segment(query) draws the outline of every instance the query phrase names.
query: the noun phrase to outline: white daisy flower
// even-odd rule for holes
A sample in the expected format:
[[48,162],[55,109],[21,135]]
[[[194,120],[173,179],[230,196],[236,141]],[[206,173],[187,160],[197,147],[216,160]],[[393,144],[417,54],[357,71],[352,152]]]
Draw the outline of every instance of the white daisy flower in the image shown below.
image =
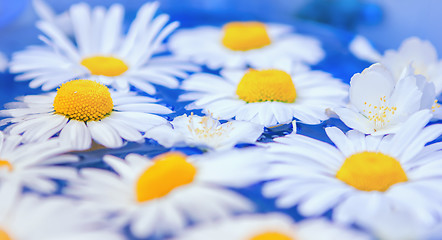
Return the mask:
[[377,63],[364,70],[361,74],[357,73],[351,78],[349,94],[350,102],[348,106],[344,108],[337,108],[333,110],[347,126],[367,134],[380,135],[391,133],[395,133],[412,114],[424,109],[432,109],[436,111],[438,107],[434,106],[436,97],[433,83],[427,83],[422,76],[412,74],[412,69],[407,67],[409,74],[396,81],[391,72],[381,64]]
[[256,182],[264,170],[264,165],[257,162],[262,153],[259,149],[249,150],[242,149],[225,152],[201,155],[186,156],[178,152],[171,152],[159,155],[152,160],[136,154],[129,154],[125,160],[112,156],[105,156],[104,160],[117,174],[98,169],[83,169],[81,173],[84,179],[67,190],[70,194],[77,196],[90,203],[91,211],[102,212],[106,214],[117,214],[116,223],[123,225],[130,223],[130,229],[136,237],[145,237],[151,234],[170,234],[182,229],[188,224],[188,220],[195,222],[203,222],[227,217],[233,213],[253,211],[254,207],[247,199],[224,187],[244,187]]
[[170,123],[154,127],[145,134],[145,137],[154,139],[160,144],[169,148],[176,145],[187,145],[218,150],[222,150],[232,148],[239,143],[254,143],[260,137],[264,130],[263,126],[245,121],[230,121],[222,124],[217,120],[210,116],[204,116],[204,117],[193,115],[188,116],[186,114],[177,117]]
[[42,95],[33,95],[21,97],[21,102],[13,104],[14,109],[2,110],[1,114],[13,117],[3,120],[3,123],[13,123],[5,129],[9,134],[22,134],[24,142],[43,141],[58,134],[62,144],[71,147],[75,150],[84,150],[90,148],[92,141],[110,148],[122,147],[124,139],[128,141],[137,141],[143,138],[141,132],[145,132],[153,126],[167,123],[167,120],[151,113],[168,114],[173,112],[166,107],[156,104],[154,99],[142,96],[137,96],[133,93],[112,92],[105,86],[92,80],[78,79],[62,84],[57,91]]
[[6,136],[0,131],[0,186],[8,185],[13,186],[18,189],[25,187],[39,192],[48,193],[54,192],[57,188],[57,184],[51,179],[69,180],[73,179],[77,176],[75,168],[71,168],[52,165],[59,163],[66,163],[78,160],[77,157],[70,155],[60,155],[70,150],[61,146],[57,140],[49,140],[41,143],[25,144],[20,144],[22,138],[19,136]]
[[0,218],[0,240],[55,240],[59,239],[68,240],[100,240],[104,239],[115,240],[121,240],[125,239],[119,234],[109,229],[103,228],[103,222],[100,222],[80,210],[76,202],[61,198],[40,198],[36,196],[28,194],[21,196],[11,188],[3,186],[0,190]]
[[43,20],[51,23],[57,26],[61,31],[65,32],[65,33],[70,36],[74,34],[73,29],[71,21],[69,14],[69,12],[64,12],[60,14],[56,14],[54,11],[45,1],[41,0],[32,0],[32,4],[35,11],[39,18]]
[[319,41],[315,38],[293,33],[293,28],[289,26],[280,24],[266,24],[259,22],[231,22],[224,25],[223,28],[208,26],[199,27],[194,29],[188,29],[180,30],[171,36],[168,45],[172,52],[178,56],[186,58],[199,64],[206,65],[210,68],[214,69],[223,68],[243,68],[247,67],[260,68],[266,68],[271,66],[273,62],[284,58],[309,64],[316,64],[324,58],[325,54]]
[[244,216],[199,226],[182,233],[183,234],[173,240],[203,240],[207,239],[216,240],[222,240],[226,239],[233,240],[332,240],[346,240],[367,240],[371,239],[368,235],[358,231],[349,229],[341,225],[331,223],[324,219],[313,219],[301,221],[300,223],[295,223],[287,216],[281,214],[273,213],[274,214]]
[[8,60],[6,56],[2,53],[0,51],[0,72],[5,72],[8,67]]
[[415,74],[423,75],[427,81],[434,83],[437,95],[439,95],[442,91],[442,60],[439,61],[437,51],[431,42],[426,40],[422,40],[416,37],[411,37],[404,40],[398,50],[394,50],[392,49],[385,51],[384,55],[382,55],[372,47],[370,43],[363,36],[359,36],[354,39],[350,45],[350,50],[359,58],[372,62],[380,62],[391,70],[395,78],[400,78],[403,74],[404,69],[411,64]]
[[220,76],[202,73],[193,75],[182,83],[182,89],[190,91],[181,95],[178,101],[195,101],[186,108],[191,109],[202,108],[204,113],[211,113],[215,118],[226,119],[234,118],[237,120],[253,122],[267,127],[276,125],[289,123],[295,118],[305,124],[317,124],[329,118],[326,113],[326,109],[344,105],[344,101],[347,97],[348,91],[348,86],[337,79],[332,78],[330,74],[319,71],[313,71],[302,69],[285,61],[274,63],[274,68],[259,70],[222,70]]
[[15,53],[11,62],[11,73],[24,73],[16,77],[16,81],[31,80],[30,87],[35,88],[41,86],[43,90],[50,90],[69,80],[80,78],[85,78],[95,80],[107,85],[111,85],[117,89],[128,91],[131,85],[150,94],[155,94],[155,87],[151,84],[157,84],[172,88],[178,87],[178,81],[175,77],[187,77],[186,71],[198,70],[199,68],[170,56],[153,57],[157,52],[162,50],[162,41],[178,26],[178,22],[174,22],[167,25],[168,15],[164,14],[154,18],[155,13],[158,7],[158,2],[147,3],[140,8],[136,18],[131,25],[126,36],[122,35],[124,7],[118,4],[113,4],[107,12],[103,7],[97,7],[91,10],[87,4],[83,3],[74,5],[68,10],[74,32],[75,42],[70,41],[67,35],[51,21],[39,21],[36,26],[48,37],[41,37],[50,47],[32,47],[21,52]]
[[276,205],[281,208],[297,206],[298,211],[305,216],[318,216],[333,208],[332,217],[335,221],[347,223],[358,222],[377,221],[379,214],[385,211],[407,211],[420,221],[427,223],[431,223],[442,216],[442,178],[441,143],[426,145],[441,135],[442,131],[442,124],[432,125],[424,128],[432,116],[427,110],[412,116],[395,135],[379,136],[365,135],[353,129],[345,134],[336,127],[326,128],[326,133],[336,147],[317,140],[300,135],[294,134],[275,139],[275,143],[269,144],[268,152],[273,159],[269,172],[268,177],[275,180],[265,184],[262,191],[265,197],[277,197]]

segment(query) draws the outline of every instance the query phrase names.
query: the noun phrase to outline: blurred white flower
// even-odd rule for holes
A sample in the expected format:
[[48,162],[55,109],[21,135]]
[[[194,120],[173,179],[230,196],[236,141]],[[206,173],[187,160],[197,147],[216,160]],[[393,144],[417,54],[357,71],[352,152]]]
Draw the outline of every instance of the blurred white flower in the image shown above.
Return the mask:
[[231,22],[224,25],[223,28],[218,27],[206,26],[198,27],[194,29],[186,29],[180,30],[171,36],[168,44],[170,49],[175,55],[186,58],[199,64],[204,64],[213,69],[224,68],[228,68],[243,69],[249,66],[253,68],[267,68],[271,66],[273,62],[282,59],[309,64],[316,64],[324,58],[325,54],[318,40],[312,37],[302,35],[293,33],[293,29],[291,26],[279,24],[266,24],[259,22]]

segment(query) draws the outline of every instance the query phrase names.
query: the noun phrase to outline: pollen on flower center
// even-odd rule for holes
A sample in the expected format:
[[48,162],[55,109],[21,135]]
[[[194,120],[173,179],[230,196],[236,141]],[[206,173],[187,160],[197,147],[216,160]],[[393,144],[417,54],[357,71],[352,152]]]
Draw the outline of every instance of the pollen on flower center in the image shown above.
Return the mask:
[[392,116],[394,116],[396,111],[397,111],[397,107],[385,105],[387,101],[386,100],[386,96],[380,97],[380,101],[378,105],[365,102],[364,103],[364,108],[363,113],[369,120],[373,122],[375,129],[384,127],[385,125],[389,123]]
[[295,240],[291,237],[286,235],[278,232],[264,232],[266,233],[262,233],[251,238],[249,239],[252,240]]
[[239,98],[249,103],[257,102],[274,101],[289,103],[293,103],[297,97],[296,90],[290,75],[283,71],[274,69],[266,70],[258,70],[250,69],[242,78],[237,87],[236,93]]
[[8,234],[4,231],[0,229],[0,240],[12,240]]
[[392,157],[379,152],[370,152],[366,151],[364,152],[356,153],[347,158],[337,173],[336,178],[362,191],[380,191],[382,192],[388,190],[393,185],[398,183],[405,182],[408,180],[407,176],[400,164],[396,159]]
[[109,89],[105,86],[92,80],[87,80],[82,79],[78,80],[75,80],[62,84],[57,90],[53,105],[55,113],[65,115],[67,118],[79,121],[97,121],[103,119],[111,113],[114,105],[112,99]]
[[143,202],[163,197],[165,196],[178,187],[189,184],[193,181],[197,171],[196,167],[190,163],[186,161],[186,156],[178,152],[171,152],[162,154],[153,159],[154,163],[140,176],[136,183],[136,198],[138,202]]
[[261,48],[272,43],[267,32],[265,24],[258,22],[231,22],[224,25],[223,29],[224,31],[224,35],[222,39],[222,44],[226,47],[232,50],[237,51],[246,51]]
[[101,75],[111,77],[118,76],[122,74],[127,71],[129,67],[127,66],[125,62],[120,59],[114,57],[106,56],[95,56],[93,57],[84,58],[81,62],[81,66],[82,65],[85,67],[90,71],[92,75]]
[[[11,163],[8,161],[4,160],[0,160],[0,169],[3,168],[7,168],[9,172],[13,171],[13,167]],[[1,234],[1,230],[0,232]],[[0,239],[1,240],[1,237]]]
[[[205,117],[201,117],[197,116],[196,118],[193,114],[189,116],[189,120],[187,126],[187,127],[190,133],[194,136],[200,139],[210,138],[223,135],[224,131],[226,130],[221,127],[219,127],[216,120],[206,116]],[[197,119],[196,125],[195,123],[195,118]],[[228,124],[232,124],[230,123],[225,123]],[[197,120],[200,119],[199,121]]]

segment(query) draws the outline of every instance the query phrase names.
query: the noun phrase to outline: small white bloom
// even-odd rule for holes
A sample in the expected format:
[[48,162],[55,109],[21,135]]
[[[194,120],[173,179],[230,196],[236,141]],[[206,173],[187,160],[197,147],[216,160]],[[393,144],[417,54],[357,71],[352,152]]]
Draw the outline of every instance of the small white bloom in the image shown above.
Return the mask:
[[80,210],[76,202],[66,199],[58,197],[46,198],[42,198],[29,194],[21,195],[16,191],[8,187],[0,187],[0,239],[5,240],[54,240],[58,239],[69,240],[100,240],[104,239],[111,240],[122,240],[126,238],[112,230],[103,227],[105,221],[94,218]]
[[178,56],[186,58],[199,64],[204,64],[213,69],[224,68],[231,68],[242,69],[248,66],[255,68],[266,68],[271,66],[273,62],[283,59],[310,64],[316,64],[324,58],[325,54],[321,46],[319,41],[315,38],[293,33],[292,27],[280,24],[266,24],[258,22],[231,22],[226,24],[223,28],[218,27],[206,26],[190,29],[180,30],[172,35],[168,43],[172,52]]
[[186,114],[177,117],[170,123],[154,127],[145,133],[145,137],[154,139],[160,144],[168,148],[177,145],[188,145],[218,150],[228,149],[233,147],[239,143],[254,143],[260,137],[264,130],[263,126],[245,121],[230,121],[222,124],[217,120],[209,116],[204,116],[204,117],[193,115],[188,116]]
[[74,33],[74,43],[70,40],[65,31],[59,28],[53,20],[37,22],[37,26],[46,36],[41,38],[49,47],[34,46],[14,54],[11,63],[10,71],[14,73],[24,73],[16,77],[17,81],[31,80],[29,86],[33,88],[40,87],[44,90],[50,90],[69,80],[83,78],[95,80],[123,91],[128,91],[132,86],[150,94],[156,93],[153,84],[162,85],[171,88],[179,87],[177,77],[183,78],[188,76],[187,71],[198,71],[198,67],[171,56],[154,56],[163,50],[162,42],[179,24],[175,22],[167,24],[169,17],[165,14],[154,17],[158,6],[157,2],[143,4],[129,29],[127,35],[122,35],[123,27],[124,9],[122,5],[114,4],[107,11],[102,7],[96,7],[92,9],[85,3],[75,4],[69,9],[69,17]]
[[259,164],[262,153],[259,148],[252,150],[247,149],[233,150],[221,153],[215,152],[209,154],[186,156],[178,152],[171,152],[159,155],[153,159],[134,154],[127,155],[125,160],[112,156],[105,156],[104,160],[117,173],[96,169],[84,169],[80,172],[83,179],[67,189],[67,193],[79,197],[90,204],[90,212],[100,212],[104,214],[116,215],[114,219],[115,223],[123,225],[130,224],[130,229],[136,237],[145,237],[152,234],[168,234],[175,233],[188,225],[188,221],[197,222],[203,222],[225,218],[234,213],[251,211],[255,208],[250,201],[225,187],[244,187],[256,182],[263,173],[265,165]]
[[138,141],[143,139],[142,133],[154,126],[167,123],[167,119],[151,113],[162,114],[168,114],[173,112],[166,107],[155,103],[156,100],[148,97],[138,96],[133,93],[111,92],[106,86],[91,80],[78,79],[65,83],[58,88],[57,92],[51,92],[47,94],[24,96],[19,103],[12,103],[12,109],[0,111],[1,114],[13,117],[2,120],[3,124],[8,123],[13,123],[5,129],[10,134],[22,134],[24,142],[44,141],[57,134],[63,145],[71,147],[76,150],[84,150],[90,148],[92,140],[109,148],[122,147],[124,139],[128,141]]
[[366,134],[381,135],[391,133],[395,133],[410,116],[415,113],[424,109],[431,109],[439,111],[438,106],[433,107],[436,97],[433,84],[426,82],[422,76],[418,75],[413,75],[410,67],[407,68],[408,72],[405,76],[397,80],[393,76],[389,69],[378,63],[364,70],[361,74],[357,73],[351,78],[349,94],[350,100],[349,107],[333,109],[336,113],[345,124],[350,127]]
[[295,224],[292,219],[282,214],[272,213],[274,214],[241,216],[236,218],[230,219],[209,224],[201,225],[184,232],[173,240],[204,240],[208,239],[215,240],[270,240],[328,240],[332,239],[347,240],[367,240],[371,239],[368,235],[358,231],[350,229],[342,225],[331,223],[324,219],[315,219],[305,220]]
[[442,132],[442,125],[438,124],[425,127],[431,117],[430,111],[423,111],[412,116],[395,135],[378,136],[366,135],[354,130],[344,133],[336,127],[330,127],[325,129],[328,136],[335,146],[302,135],[294,134],[275,139],[275,143],[268,144],[269,148],[266,152],[272,159],[268,176],[273,181],[266,183],[263,189],[264,196],[273,198],[277,196],[276,205],[282,208],[297,206],[298,211],[305,216],[319,216],[329,210],[333,209],[332,218],[336,221],[346,223],[356,222],[362,224],[372,221],[377,221],[380,213],[392,211],[406,211],[420,221],[427,224],[436,222],[442,215],[440,204],[442,200],[442,163],[441,158],[442,148],[440,143],[428,144],[440,136]]
[[227,120],[233,118],[237,120],[253,122],[267,127],[282,124],[291,123],[294,117],[305,124],[317,124],[329,118],[325,109],[343,106],[348,94],[348,86],[338,79],[334,79],[330,74],[324,72],[307,70],[291,64],[286,61],[275,62],[272,69],[254,70],[221,70],[221,76],[203,73],[193,75],[182,83],[182,89],[190,91],[179,96],[179,101],[195,101],[187,106],[188,110],[202,108],[204,113],[211,114],[216,118]]
[[77,176],[76,169],[67,167],[55,166],[52,164],[62,163],[66,163],[78,160],[77,157],[70,155],[60,155],[70,150],[62,145],[56,140],[49,140],[41,143],[27,144],[21,144],[22,137],[18,136],[9,136],[0,131],[0,186],[8,185],[13,186],[18,189],[25,187],[39,192],[48,193],[54,192],[57,188],[57,184],[51,179],[69,180],[73,179]]
[[437,51],[431,42],[426,40],[422,40],[416,37],[411,37],[404,40],[398,50],[394,50],[392,49],[386,50],[383,56],[374,49],[365,38],[359,36],[354,39],[350,45],[350,50],[359,58],[372,62],[379,62],[389,68],[395,78],[398,79],[402,76],[406,68],[410,65],[413,67],[414,71],[413,73],[423,75],[427,81],[432,83],[435,85],[437,96],[442,92],[442,60],[438,59]]

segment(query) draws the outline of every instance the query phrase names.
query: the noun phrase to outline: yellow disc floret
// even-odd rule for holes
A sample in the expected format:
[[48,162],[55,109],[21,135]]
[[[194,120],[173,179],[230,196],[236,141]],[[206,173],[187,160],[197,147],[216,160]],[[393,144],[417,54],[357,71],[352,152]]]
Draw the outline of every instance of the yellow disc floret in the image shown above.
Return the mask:
[[281,233],[275,232],[266,232],[255,236],[249,239],[252,240],[294,240],[293,238]]
[[101,75],[111,77],[118,76],[122,74],[127,71],[129,67],[127,66],[125,62],[120,59],[114,57],[106,56],[95,56],[93,57],[84,58],[81,62],[81,66],[82,65],[85,67],[90,71],[92,75]]
[[179,187],[193,182],[195,176],[197,172],[196,167],[190,163],[186,161],[186,156],[178,152],[171,152],[160,155],[153,159],[154,164],[151,166],[141,175],[136,183],[136,198],[138,202],[143,202],[163,197],[170,193],[173,190]]
[[407,176],[400,164],[396,159],[392,157],[379,152],[366,152],[368,151],[354,154],[347,158],[337,173],[335,177],[359,190],[366,191],[380,191],[382,192],[388,190],[393,185],[398,183],[405,182],[408,180]]
[[0,240],[11,240],[10,236],[4,231],[0,229]]
[[12,164],[8,161],[4,160],[0,160],[0,170],[1,168],[5,168],[9,171],[12,171],[13,169],[13,168]]
[[113,103],[111,95],[107,87],[97,82],[90,80],[85,80],[82,79],[78,80],[74,80],[63,84],[57,89],[57,93],[53,104],[55,113],[65,115],[67,118],[79,121],[97,121],[103,119],[111,113],[113,108]]
[[223,29],[224,31],[224,35],[222,39],[222,44],[226,47],[232,50],[237,51],[246,51],[261,48],[270,44],[271,44],[271,40],[267,32],[266,27],[263,23],[259,22],[231,22],[224,25]]
[[296,90],[290,75],[283,71],[274,69],[266,70],[256,70],[250,69],[242,78],[237,87],[236,93],[239,98],[249,103],[257,102],[274,101],[289,103],[293,103],[297,97]]

